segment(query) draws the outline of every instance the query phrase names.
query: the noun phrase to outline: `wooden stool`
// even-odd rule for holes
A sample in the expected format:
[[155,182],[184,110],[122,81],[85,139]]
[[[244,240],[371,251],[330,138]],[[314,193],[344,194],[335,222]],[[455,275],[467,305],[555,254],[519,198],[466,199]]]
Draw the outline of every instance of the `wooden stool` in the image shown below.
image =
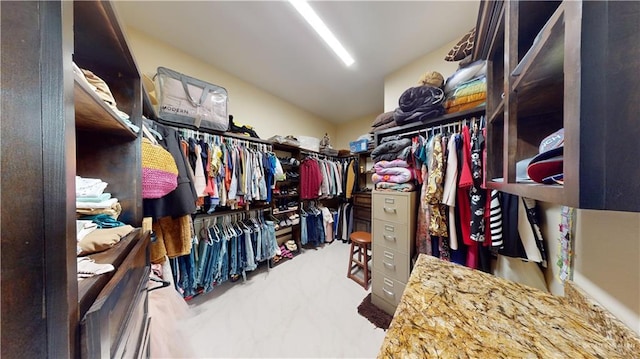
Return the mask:
[[[368,262],[371,258],[371,254],[369,252],[371,249],[371,234],[367,232],[353,232],[350,236],[351,243],[349,265],[347,277],[350,278],[362,286],[366,291],[368,288],[371,274]],[[362,268],[364,280],[358,278],[355,274],[360,269]],[[356,258],[353,257],[357,254]]]

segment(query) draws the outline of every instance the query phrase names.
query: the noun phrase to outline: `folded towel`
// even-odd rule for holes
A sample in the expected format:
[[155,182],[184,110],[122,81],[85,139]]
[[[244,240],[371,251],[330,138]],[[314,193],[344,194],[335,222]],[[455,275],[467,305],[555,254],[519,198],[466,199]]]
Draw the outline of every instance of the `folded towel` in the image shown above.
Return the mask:
[[104,209],[111,208],[114,204],[118,202],[118,198],[111,198],[104,201],[98,202],[80,202],[76,201],[76,208],[83,209]]
[[77,202],[102,202],[107,200],[111,198],[111,194],[109,193],[103,193],[97,196],[77,196],[76,199]]

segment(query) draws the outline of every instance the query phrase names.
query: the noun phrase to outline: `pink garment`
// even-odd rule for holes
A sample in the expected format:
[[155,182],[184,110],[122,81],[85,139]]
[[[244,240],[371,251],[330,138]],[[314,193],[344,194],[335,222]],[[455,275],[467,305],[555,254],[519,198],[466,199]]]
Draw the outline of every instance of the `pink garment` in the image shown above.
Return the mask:
[[406,168],[397,167],[393,168],[380,169],[385,173],[380,174],[375,172],[372,176],[372,181],[374,184],[380,182],[405,183],[413,180],[413,176],[414,172],[411,168]]
[[394,159],[396,160],[389,161],[385,160],[379,161],[374,164],[374,168],[378,173],[378,169],[396,167],[409,167],[409,165],[406,161],[398,159]]

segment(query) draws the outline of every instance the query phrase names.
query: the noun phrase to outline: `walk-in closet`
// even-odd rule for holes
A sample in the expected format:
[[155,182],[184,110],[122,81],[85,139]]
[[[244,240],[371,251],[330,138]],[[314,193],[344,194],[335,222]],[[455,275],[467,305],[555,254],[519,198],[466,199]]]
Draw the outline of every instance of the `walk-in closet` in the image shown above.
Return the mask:
[[640,223],[639,148],[640,1],[303,1],[0,1],[1,66],[0,183],[0,356],[10,358],[640,358]]

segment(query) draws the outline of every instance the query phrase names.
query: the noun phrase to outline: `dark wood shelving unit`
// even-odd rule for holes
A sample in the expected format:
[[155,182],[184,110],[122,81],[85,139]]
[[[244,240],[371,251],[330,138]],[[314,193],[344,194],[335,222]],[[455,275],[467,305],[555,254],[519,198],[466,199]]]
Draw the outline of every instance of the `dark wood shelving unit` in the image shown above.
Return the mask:
[[93,90],[88,87],[86,83],[75,74],[74,89],[74,94],[76,126],[79,130],[88,131],[96,131],[109,133],[117,136],[121,136],[131,140],[137,139],[137,133],[133,132],[125,123],[104,101],[97,97]]
[[[475,59],[488,59],[488,76],[487,111],[490,115],[487,134],[487,153],[489,160],[484,169],[488,187],[529,198],[578,208],[640,212],[640,183],[628,179],[640,176],[640,168],[630,165],[625,159],[640,157],[640,147],[636,145],[640,124],[635,118],[640,110],[640,90],[633,75],[640,72],[640,63],[628,60],[640,57],[640,33],[636,31],[640,4],[633,2],[566,1],[506,1],[500,5],[493,1],[481,1],[478,23],[479,48],[473,50]],[[516,178],[516,163],[537,155],[540,141],[560,128],[564,128],[564,185],[545,185],[532,182],[518,182]],[[502,46],[481,39],[501,38],[505,41]],[[504,6],[504,18],[496,11],[500,6]]]

